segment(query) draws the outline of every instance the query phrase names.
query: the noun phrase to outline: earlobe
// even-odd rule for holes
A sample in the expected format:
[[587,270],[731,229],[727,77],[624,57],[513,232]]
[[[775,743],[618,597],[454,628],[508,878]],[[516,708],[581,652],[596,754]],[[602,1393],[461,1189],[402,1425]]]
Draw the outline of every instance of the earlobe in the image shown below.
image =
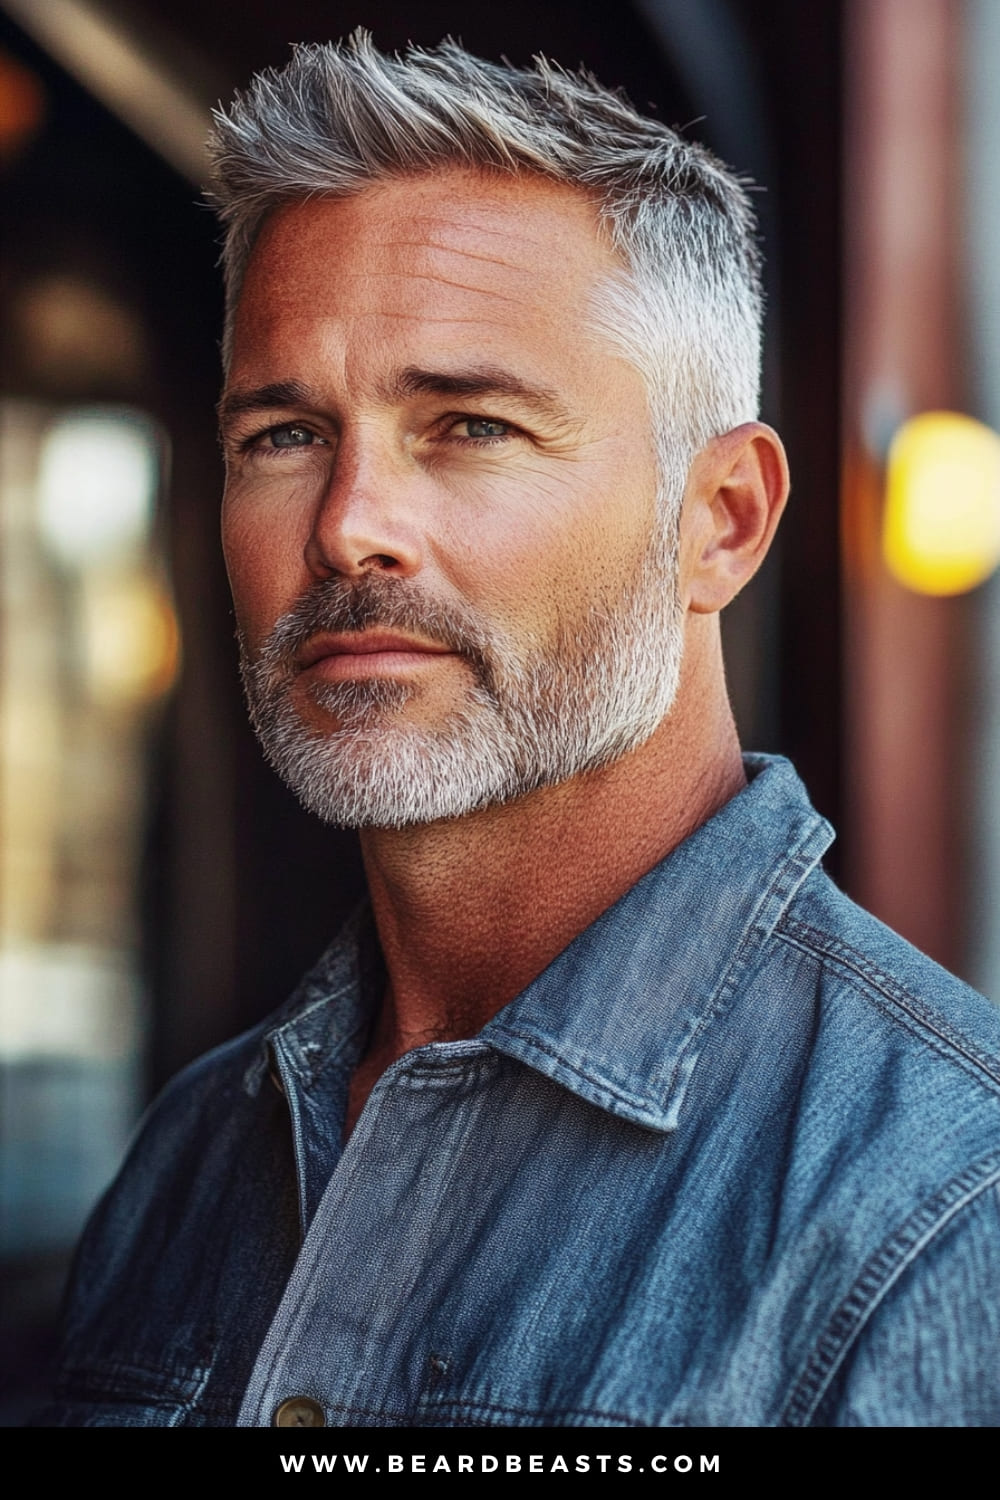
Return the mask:
[[694,459],[690,472],[682,522],[682,558],[686,564],[688,606],[694,613],[716,613],[728,604],[756,572],[767,553],[787,498],[789,487],[787,461],[782,443],[771,427],[753,421],[713,439]]

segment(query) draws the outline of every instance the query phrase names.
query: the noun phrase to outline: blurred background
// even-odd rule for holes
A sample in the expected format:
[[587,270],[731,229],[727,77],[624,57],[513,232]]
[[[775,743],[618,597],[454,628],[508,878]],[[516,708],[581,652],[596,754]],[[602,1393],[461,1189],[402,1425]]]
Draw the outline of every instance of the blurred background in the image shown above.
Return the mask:
[[625,89],[637,106],[696,136],[757,183],[769,296],[764,415],[787,439],[794,499],[772,560],[725,617],[733,696],[746,745],[791,755],[819,808],[839,829],[830,870],[849,892],[924,950],[1000,1000],[1000,650],[1000,119],[1000,4],[992,0],[515,0],[480,12],[446,0],[0,0],[0,135],[5,227],[0,306],[3,378],[0,486],[0,1232],[5,1350],[0,1422],[19,1422],[41,1382],[71,1246],[151,1093],[182,1064],[278,1005],[328,940],[361,884],[353,840],[310,821],[265,767],[244,721],[217,520],[221,475],[214,426],[221,302],[216,224],[198,198],[209,109],[262,66],[284,62],[291,40],[328,40],[363,24],[385,49],[457,36],[482,56],[525,64],[539,50]]

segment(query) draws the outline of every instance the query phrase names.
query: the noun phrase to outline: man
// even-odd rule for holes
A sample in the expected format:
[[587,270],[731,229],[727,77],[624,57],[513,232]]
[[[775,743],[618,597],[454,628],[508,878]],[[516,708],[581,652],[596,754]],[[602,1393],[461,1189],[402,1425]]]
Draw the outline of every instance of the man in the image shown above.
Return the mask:
[[384,59],[360,36],[343,47],[300,48],[284,73],[263,75],[218,123],[215,147],[230,299],[221,421],[228,473],[223,525],[250,711],[268,757],[313,811],[360,830],[371,899],[276,1017],[185,1073],[159,1102],[87,1234],[77,1267],[55,1423],[138,1425],[803,1425],[996,1422],[1000,1200],[1000,1024],[988,1005],[859,911],[833,888],[818,863],[832,836],[785,762],[740,755],[723,679],[717,615],[764,558],[788,490],[781,442],[757,420],[760,300],[752,216],[742,187],[714,159],[584,78],[481,64],[456,46]]

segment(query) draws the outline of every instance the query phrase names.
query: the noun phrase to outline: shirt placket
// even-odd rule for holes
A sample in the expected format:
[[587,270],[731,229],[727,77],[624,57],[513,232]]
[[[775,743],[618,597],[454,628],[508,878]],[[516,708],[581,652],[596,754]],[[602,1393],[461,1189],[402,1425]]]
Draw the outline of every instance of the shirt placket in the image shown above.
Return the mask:
[[439,1227],[442,1202],[454,1189],[455,1164],[481,1110],[494,1063],[489,1047],[474,1042],[422,1049],[398,1061],[379,1081],[335,1167],[306,1233],[292,1276],[257,1360],[243,1401],[239,1425],[341,1425],[396,1424],[408,1420],[436,1366],[425,1319],[420,1318],[420,1272]]

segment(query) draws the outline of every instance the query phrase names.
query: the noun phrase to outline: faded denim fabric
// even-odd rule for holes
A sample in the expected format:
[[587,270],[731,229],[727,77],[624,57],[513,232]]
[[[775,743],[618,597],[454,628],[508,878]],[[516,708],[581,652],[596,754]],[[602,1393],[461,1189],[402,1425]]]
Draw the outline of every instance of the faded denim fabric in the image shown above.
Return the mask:
[[346,1148],[340,1142],[350,1072],[362,1053],[381,975],[368,917],[357,917],[275,1018],[186,1071],[155,1106],[118,1180],[94,1216],[78,1258],[58,1400],[39,1420],[66,1425],[269,1425],[280,1402],[302,1394],[322,1404],[327,1424],[364,1426],[931,1425],[1000,1423],[1000,1015],[986,1002],[848,902],[818,865],[832,837],[787,762],[748,756],[751,784],[594,923],[473,1040],[427,1046],[400,1058],[379,1081]]

